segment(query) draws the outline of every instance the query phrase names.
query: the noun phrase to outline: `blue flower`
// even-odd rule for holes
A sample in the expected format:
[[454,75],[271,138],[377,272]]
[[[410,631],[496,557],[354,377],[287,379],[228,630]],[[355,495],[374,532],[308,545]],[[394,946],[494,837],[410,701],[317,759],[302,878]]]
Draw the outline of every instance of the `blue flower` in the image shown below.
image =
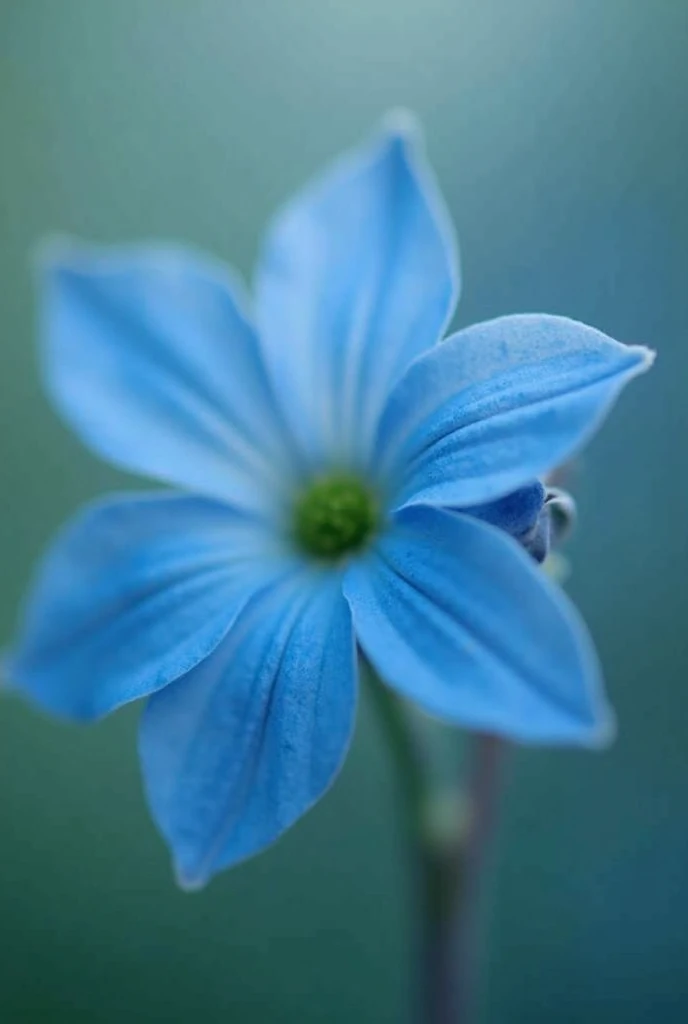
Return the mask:
[[181,884],[193,887],[271,843],[322,797],[342,766],[354,728],[359,647],[391,688],[444,720],[533,743],[597,744],[611,727],[593,648],[576,613],[527,552],[529,537],[542,556],[543,477],[590,437],[625,383],[651,365],[647,349],[625,346],[578,322],[547,315],[508,316],[461,330],[440,343],[458,298],[458,268],[449,221],[411,124],[398,118],[281,210],[268,233],[255,285],[255,316],[224,266],[174,247],[105,251],[66,244],[53,246],[44,267],[43,350],[46,384],[62,413],[92,450],[118,466],[182,489],[116,496],[93,504],[66,528],[41,567],[8,668],[18,689],[55,714],[90,721],[134,699],[147,698],[140,731],[140,752],[149,807],[172,848]]

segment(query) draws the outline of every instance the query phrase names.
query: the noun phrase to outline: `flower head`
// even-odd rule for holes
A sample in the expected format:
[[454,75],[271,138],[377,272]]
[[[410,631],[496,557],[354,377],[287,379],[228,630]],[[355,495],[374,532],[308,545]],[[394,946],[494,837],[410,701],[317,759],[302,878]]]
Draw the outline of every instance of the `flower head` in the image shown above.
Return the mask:
[[52,246],[44,266],[42,342],[47,385],[58,407],[87,444],[112,463],[181,489],[117,496],[88,507],[61,535],[39,571],[9,671],[16,686],[51,712],[89,721],[137,698],[147,698],[139,735],[143,775],[153,816],[172,847],[180,880],[191,887],[271,843],[324,794],[346,756],[354,724],[359,646],[389,686],[442,719],[527,742],[595,744],[608,733],[610,719],[592,646],[577,614],[536,564],[546,547],[543,476],[571,455],[594,431],[625,383],[650,365],[648,350],[619,344],[590,327],[551,315],[511,316],[470,327],[441,341],[458,296],[458,271],[450,224],[410,122],[398,119],[287,205],[270,228],[257,273],[254,315],[225,267],[173,247],[107,251],[67,244]]

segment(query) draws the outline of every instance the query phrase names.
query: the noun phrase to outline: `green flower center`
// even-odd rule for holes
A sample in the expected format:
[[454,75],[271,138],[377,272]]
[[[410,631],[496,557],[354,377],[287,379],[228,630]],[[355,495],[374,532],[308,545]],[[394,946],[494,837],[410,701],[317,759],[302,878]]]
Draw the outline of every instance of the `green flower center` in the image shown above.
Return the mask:
[[294,507],[294,534],[299,545],[306,553],[319,558],[336,559],[348,553],[360,550],[372,535],[379,521],[377,504],[369,489],[356,477],[344,474],[336,474],[316,480],[301,494]]

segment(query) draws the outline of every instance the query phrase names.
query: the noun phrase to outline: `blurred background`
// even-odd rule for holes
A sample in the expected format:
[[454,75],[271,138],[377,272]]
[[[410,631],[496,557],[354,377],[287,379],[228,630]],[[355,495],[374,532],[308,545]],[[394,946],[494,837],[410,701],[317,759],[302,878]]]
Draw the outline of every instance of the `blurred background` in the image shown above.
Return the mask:
[[[58,229],[104,243],[157,237],[183,240],[216,253],[250,273],[262,227],[273,208],[328,159],[362,137],[389,106],[410,105],[425,123],[429,150],[459,232],[465,285],[457,324],[517,311],[557,311],[589,322],[624,341],[645,343],[660,351],[656,371],[632,385],[577,471],[576,488],[582,522],[568,553],[575,567],[568,586],[596,637],[621,726],[618,744],[607,754],[514,751],[489,907],[491,931],[481,1019],[491,1024],[688,1020],[688,525],[685,440],[688,426],[687,269],[688,265],[688,6],[680,0],[353,0],[116,0],[0,0],[0,641],[9,640],[32,563],[56,528],[82,501],[110,488],[136,484],[92,459],[56,419],[40,389],[34,350],[35,304],[28,259],[37,238]],[[316,1022],[396,1022],[405,1020],[410,936],[409,883],[393,777],[373,716],[364,701],[353,754],[331,795],[273,849],[191,897],[174,889],[166,852],[144,809],[135,752],[137,707],[86,731],[54,723],[9,698],[0,704],[0,1021]]]

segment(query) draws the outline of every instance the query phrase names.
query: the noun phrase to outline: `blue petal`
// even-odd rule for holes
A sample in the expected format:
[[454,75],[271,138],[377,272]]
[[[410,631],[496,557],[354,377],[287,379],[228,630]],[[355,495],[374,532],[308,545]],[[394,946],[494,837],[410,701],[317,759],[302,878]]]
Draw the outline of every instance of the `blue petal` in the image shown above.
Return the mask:
[[421,503],[463,508],[508,494],[562,463],[593,434],[625,383],[651,365],[651,354],[643,347],[622,345],[589,327],[564,318],[541,315],[527,315],[502,318],[474,326],[449,338],[413,364],[393,394],[379,427],[376,474],[389,475],[396,504]]
[[225,635],[234,617],[259,585],[277,574],[282,561],[262,532],[224,506],[206,499],[176,495],[147,494],[112,498],[87,508],[63,531],[42,565],[26,611],[23,632],[5,667],[11,683],[48,710],[69,718],[88,721],[168,684],[207,657]]
[[319,799],[337,774],[350,743],[356,703],[355,651],[349,610],[342,594],[340,577],[331,575],[304,578],[303,573],[262,594],[246,608],[216,652],[202,665],[150,700],[142,721],[140,746],[145,783],[153,815],[173,851],[179,882],[188,889],[203,886],[213,873],[257,852],[274,841]]
[[433,345],[444,332],[457,298],[458,272],[450,222],[417,141],[415,127],[407,115],[389,119],[383,131],[370,145],[348,156],[284,208],[268,235],[257,279],[257,312],[261,336],[284,409],[305,451],[317,467],[329,458],[352,464],[372,440],[373,427],[392,384],[401,376],[410,361]]
[[259,511],[272,507],[281,488],[273,467],[290,464],[274,402],[264,371],[254,331],[242,310],[235,285],[221,266],[176,248],[102,249],[55,243],[47,250],[43,264],[43,340],[46,382],[60,410],[89,446],[118,466]]
[[549,555],[553,543],[551,515],[548,507],[544,506],[537,521],[531,530],[517,539],[534,560],[539,563],[543,563]]
[[389,534],[367,560],[350,568],[344,584],[359,641],[378,672],[388,684],[432,714],[472,729],[497,733],[526,743],[597,744],[609,737],[611,716],[603,697],[596,657],[585,629],[569,602],[518,544],[498,530],[465,515],[419,506],[399,512]]
[[503,530],[518,539],[527,534],[537,525],[546,495],[545,487],[538,481],[534,481],[520,489],[494,501],[464,509],[465,513],[486,522]]

